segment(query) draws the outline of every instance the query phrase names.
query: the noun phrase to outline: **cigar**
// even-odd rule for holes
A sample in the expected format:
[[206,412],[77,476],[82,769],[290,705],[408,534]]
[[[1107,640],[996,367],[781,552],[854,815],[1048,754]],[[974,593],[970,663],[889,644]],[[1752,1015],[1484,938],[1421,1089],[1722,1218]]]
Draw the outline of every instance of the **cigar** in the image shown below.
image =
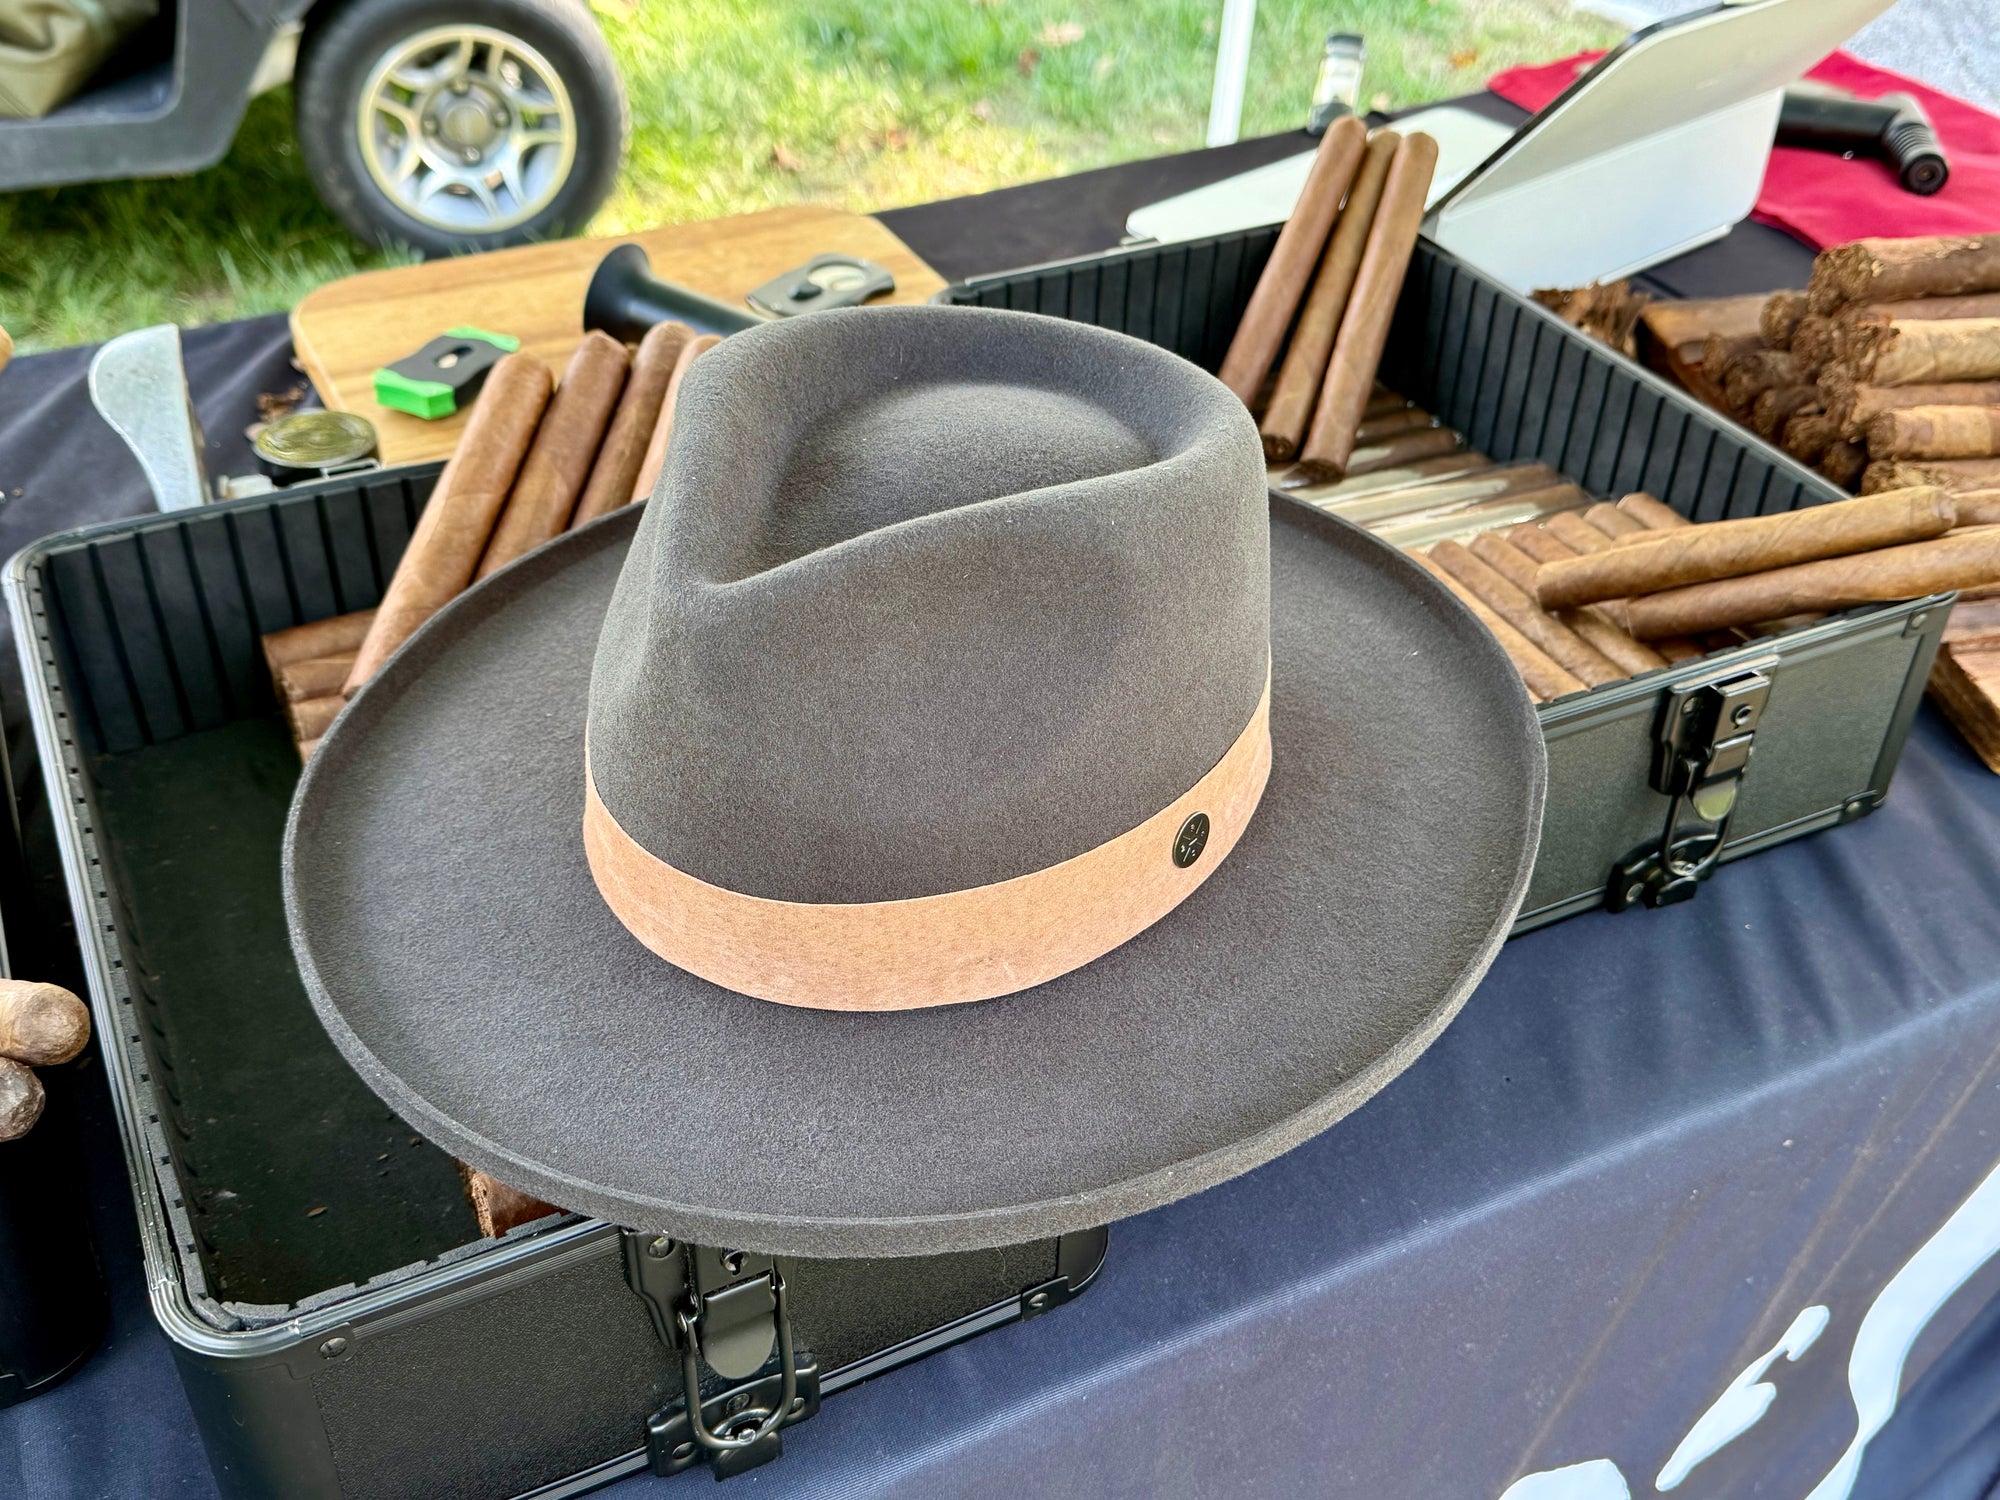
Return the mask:
[[697,335],[683,343],[670,378],[645,454],[637,472],[627,503],[637,503],[650,498],[658,481],[670,440],[679,391],[693,363],[722,340],[717,335]]
[[1794,331],[1789,347],[1802,379],[1810,379],[1821,371],[1836,357],[1838,342],[1837,333],[1839,325],[1835,318],[1817,314],[1810,314],[1802,318]]
[[283,689],[278,676],[280,669],[305,660],[357,652],[374,619],[375,611],[371,608],[315,621],[265,634],[262,638],[262,648],[274,685],[282,701]]
[[1981,528],[1877,551],[1794,565],[1765,573],[1691,585],[1631,600],[1628,613],[1630,629],[1641,639],[1722,629],[1813,611],[1833,611],[1868,603],[1906,600],[1936,593],[2000,582],[2000,528]]
[[1373,388],[1364,416],[1368,418],[1383,416],[1396,411],[1418,409],[1406,398],[1378,383]]
[[1952,496],[1959,527],[2000,524],[2000,488],[1960,492]]
[[1868,452],[1874,459],[1974,458],[2000,456],[2000,406],[1918,406],[1885,411],[1870,421],[1866,431]]
[[476,578],[484,578],[566,529],[627,379],[629,360],[624,345],[604,332],[592,330],[578,345],[548,405],[478,566]]
[[655,324],[640,341],[624,391],[570,522],[572,530],[629,503],[681,348],[695,333],[679,321]]
[[438,610],[468,587],[550,397],[551,379],[546,366],[535,356],[518,353],[505,356],[491,369],[468,422],[399,563],[346,682],[349,695],[366,683],[397,648]]
[[1749,425],[1762,437],[1772,441],[1778,436],[1785,422],[1795,415],[1823,410],[1819,387],[1815,384],[1802,383],[1768,389],[1756,397],[1749,414]]
[[1937,488],[1918,488],[1889,494],[1805,507],[1789,512],[1629,536],[1599,554],[1544,565],[1537,579],[1535,595],[1545,609],[1568,608],[1612,598],[1628,598],[1941,536],[1955,524],[1955,510],[1949,496]]
[[1611,537],[1593,525],[1580,513],[1565,513],[1550,517],[1544,528],[1581,556],[1607,550],[1612,544]]
[[[1842,363],[1859,381],[1888,386],[2000,379],[2000,318],[1968,318],[1947,320],[1901,320],[1880,325],[1862,324],[1848,331],[1858,346],[1843,356]],[[1863,334],[1872,336],[1863,344]]]
[[1534,644],[1589,687],[1621,679],[1625,674],[1608,658],[1534,603],[1531,597],[1459,542],[1445,539],[1431,548],[1428,555]]
[[1784,425],[1780,445],[1785,452],[1808,466],[1817,464],[1832,443],[1841,440],[1838,425],[1832,417],[1824,413],[1800,413],[1788,419]]
[[72,992],[58,985],[0,978],[0,1056],[31,1066],[48,1066],[69,1062],[82,1052],[90,1037],[90,1018],[87,1006]]
[[1449,428],[1429,427],[1403,433],[1363,447],[1355,447],[1345,469],[1346,474],[1356,476],[1388,468],[1404,466],[1414,461],[1456,451],[1463,446],[1459,435]]
[[1637,522],[1645,529],[1655,531],[1685,529],[1693,524],[1689,519],[1649,494],[1636,490],[1625,495],[1616,504],[1616,509]]
[[1723,384],[1729,367],[1735,360],[1764,350],[1760,334],[1753,331],[1733,334],[1711,333],[1703,338],[1700,370],[1704,377],[1719,389]]
[[301,764],[309,760],[322,741],[318,738],[297,742],[297,750]]
[[1868,424],[1883,412],[1911,406],[1977,406],[2000,405],[2000,381],[1990,382],[1919,383],[1898,387],[1878,386],[1857,382],[1845,372],[1830,371],[1820,377],[1819,385],[1823,406],[1838,424],[1842,438],[1851,441],[1864,437]]
[[1868,464],[1868,451],[1864,445],[1842,439],[1829,444],[1822,454],[1819,464],[1820,472],[1838,486],[1851,492],[1855,489]]
[[[1564,614],[1559,620],[1628,676],[1667,666],[1666,656],[1632,638],[1610,614],[1594,605]],[[1505,535],[1492,531],[1481,533],[1468,544],[1470,551],[1526,594],[1532,594],[1540,562],[1511,540],[1519,532],[1541,532],[1531,524],[1514,528]]]
[[0,1142],[9,1142],[25,1136],[42,1114],[45,1099],[42,1086],[29,1066],[0,1056]]
[[1366,145],[1283,360],[1275,388],[1260,425],[1267,461],[1286,461],[1294,457],[1311,418],[1388,173],[1401,136],[1387,129],[1377,131]]
[[1413,407],[1404,407],[1388,413],[1365,418],[1357,430],[1357,440],[1364,445],[1409,432],[1430,429],[1440,425],[1432,414]]
[[1330,499],[1319,503],[1317,507],[1363,527],[1417,511],[1436,511],[1448,506],[1504,497],[1547,488],[1562,482],[1561,474],[1537,462],[1487,469],[1352,498]]
[[1800,384],[1802,380],[1797,362],[1788,351],[1761,348],[1731,360],[1725,369],[1722,385],[1725,399],[1732,410],[1748,412],[1764,392],[1777,387]]
[[1884,460],[1871,463],[1863,475],[1863,493],[1868,494],[1923,485],[1936,485],[1954,492],[2000,487],[2000,457],[1940,460]]
[[524,1224],[561,1212],[558,1208],[510,1186],[491,1175],[457,1162],[467,1198],[473,1209],[482,1237],[497,1238]]
[[1868,238],[1822,251],[1815,259],[1808,286],[1809,299],[1814,311],[1831,312],[1844,303],[1959,295],[2000,291],[2000,236],[1936,236],[1904,239]]
[[277,668],[274,678],[280,702],[290,703],[340,693],[351,669],[355,654],[352,650],[295,662]]
[[1272,476],[1273,484],[1293,497],[1324,508],[1331,502],[1403,488],[1444,477],[1490,470],[1496,467],[1489,458],[1467,449],[1331,482],[1316,479],[1298,465]]
[[1748,294],[1716,299],[1681,299],[1651,302],[1640,312],[1640,322],[1654,342],[1670,350],[1704,342],[1711,334],[1723,340],[1762,340],[1762,320],[1769,298],[1764,294]]
[[1366,143],[1366,130],[1358,118],[1348,115],[1328,128],[1319,145],[1305,183],[1253,291],[1217,375],[1248,406],[1257,398],[1326,246],[1341,201],[1353,181]]
[[1374,534],[1404,550],[1422,549],[1447,539],[1462,539],[1485,531],[1538,521],[1560,511],[1574,510],[1588,499],[1576,486],[1564,484],[1538,490],[1394,518],[1367,527]]
[[1791,345],[1795,331],[1808,310],[1806,293],[1801,290],[1782,290],[1771,294],[1765,303],[1760,316],[1759,331],[1766,344],[1775,349],[1785,349]]
[[1438,152],[1436,141],[1417,131],[1403,138],[1396,149],[1335,345],[1313,420],[1300,454],[1301,466],[1324,479],[1344,476],[1354,455],[1355,436],[1385,345],[1398,297],[1415,245]]
[[1583,519],[1598,530],[1614,540],[1624,537],[1638,534],[1648,529],[1644,522],[1613,504],[1605,501],[1592,505],[1583,512]]
[[319,739],[331,725],[346,701],[344,694],[338,691],[324,696],[297,701],[287,705],[285,712],[295,740],[301,744]]
[[1585,684],[1554,661],[1426,554],[1410,554],[1468,607],[1496,639],[1512,662],[1532,697],[1544,701],[1584,690]]
[[2000,317],[2000,291],[1974,294],[1915,298],[1857,303],[1844,306],[1833,315],[1836,321],[1844,322],[1879,317],[1890,319],[1946,319],[1970,317]]

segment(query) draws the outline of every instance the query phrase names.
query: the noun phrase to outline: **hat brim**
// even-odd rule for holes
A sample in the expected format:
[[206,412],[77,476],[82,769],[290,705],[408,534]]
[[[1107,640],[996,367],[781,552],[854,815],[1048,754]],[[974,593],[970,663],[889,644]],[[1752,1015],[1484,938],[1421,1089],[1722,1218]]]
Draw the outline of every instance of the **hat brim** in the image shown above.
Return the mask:
[[595,890],[582,847],[585,706],[598,630],[638,516],[635,506],[544,548],[468,592],[429,623],[349,706],[310,761],[294,802],[283,855],[287,913],[304,982],[330,1035],[367,1082],[412,1125],[458,1158],[565,1208],[702,1243],[801,1256],[897,1256],[986,1248],[1105,1223],[1201,1190],[1277,1156],[1351,1112],[1414,1060],[1456,1013],[1495,955],[1526,892],[1546,785],[1544,745],[1530,701],[1494,640],[1433,578],[1367,534],[1277,497],[1272,501],[1272,775],[1259,812],[1224,865],[1164,920],[1104,957],[1037,989],[974,1004],[883,1014],[807,1011],[736,995],[664,963],[626,932]]

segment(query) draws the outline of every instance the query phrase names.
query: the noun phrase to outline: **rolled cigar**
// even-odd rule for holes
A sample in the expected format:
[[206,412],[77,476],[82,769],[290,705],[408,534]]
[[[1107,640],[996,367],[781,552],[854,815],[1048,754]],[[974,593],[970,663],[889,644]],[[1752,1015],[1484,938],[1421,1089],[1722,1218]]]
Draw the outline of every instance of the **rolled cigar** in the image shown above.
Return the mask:
[[2000,488],[1960,492],[1952,495],[1959,527],[2000,524]]
[[683,345],[694,336],[693,330],[678,321],[655,324],[640,342],[624,389],[570,523],[572,530],[629,503],[668,385]]
[[1764,573],[1692,585],[1631,600],[1628,613],[1631,630],[1642,639],[1720,629],[1812,611],[1833,611],[1866,603],[1906,600],[1934,593],[2000,582],[2000,528],[1980,528],[1930,540],[1783,568]]
[[271,632],[261,637],[265,660],[275,677],[278,668],[309,659],[357,652],[375,617],[374,609],[365,609]]
[[320,738],[331,725],[346,702],[344,694],[337,691],[322,697],[301,700],[287,705],[287,718],[296,741],[302,744]]
[[1553,516],[1545,523],[1545,529],[1574,550],[1578,555],[1587,555],[1606,550],[1612,545],[1611,537],[1593,525],[1580,513],[1571,512]]
[[355,652],[348,651],[286,664],[276,670],[276,683],[280,700],[288,703],[340,693],[351,669]]
[[1414,409],[1413,404],[1399,394],[1378,383],[1371,394],[1364,416],[1370,418],[1381,416],[1400,410]]
[[578,345],[548,405],[478,566],[476,578],[483,578],[561,533],[569,523],[627,379],[629,360],[623,343],[594,329]]
[[1366,130],[1357,117],[1347,115],[1327,130],[1321,140],[1305,183],[1253,291],[1217,375],[1247,406],[1254,400],[1273,364],[1328,240],[1340,203],[1353,181],[1366,143]]
[[1582,491],[1568,484],[1459,506],[1444,507],[1440,511],[1401,516],[1367,527],[1377,536],[1404,550],[1423,549],[1445,539],[1464,540],[1485,530],[1509,528],[1522,523],[1539,521],[1559,511],[1576,509],[1587,498]]
[[1432,547],[1427,555],[1549,656],[1586,685],[1594,686],[1626,676],[1613,662],[1548,613],[1536,606],[1532,597],[1457,541],[1445,540]]
[[2000,406],[1918,406],[1885,411],[1870,421],[1866,432],[1869,455],[1878,459],[1915,458],[1974,458],[2000,455]]
[[1780,445],[1784,451],[1807,465],[1815,465],[1833,442],[1840,440],[1838,424],[1825,413],[1799,413],[1788,419],[1783,427]]
[[1267,461],[1286,461],[1295,456],[1311,419],[1393,157],[1401,138],[1395,131],[1383,129],[1368,140],[1294,330],[1260,426]]
[[1319,508],[1365,527],[1411,512],[1437,510],[1451,505],[1498,498],[1543,489],[1562,482],[1562,475],[1544,465],[1530,463],[1478,471],[1466,476],[1454,476],[1358,497],[1330,499],[1319,504]]
[[297,750],[301,764],[309,760],[321,742],[318,737],[310,740],[302,741],[297,744]]
[[459,442],[422,514],[358,653],[344,690],[350,695],[366,683],[397,648],[438,610],[469,586],[549,399],[552,380],[544,363],[532,355],[518,353],[504,356],[489,373]]
[[1585,684],[1563,668],[1496,613],[1452,575],[1426,554],[1410,554],[1459,598],[1494,636],[1515,666],[1532,697],[1543,701],[1584,690]]
[[1536,597],[1544,609],[1562,609],[1609,599],[1643,595],[1714,580],[1731,578],[1940,536],[1955,524],[1955,510],[1948,494],[1928,487],[1798,509],[1788,512],[1628,536],[1602,553],[1544,565],[1537,578]]
[[510,1186],[483,1171],[458,1163],[467,1198],[473,1208],[482,1236],[486,1238],[497,1238],[522,1225],[561,1211],[554,1206]]
[[1838,323],[1835,318],[1817,314],[1807,314],[1795,328],[1789,347],[1803,379],[1809,379],[1827,366],[1836,356],[1838,345],[1837,335]]
[[1710,334],[1725,339],[1761,339],[1762,316],[1770,298],[1765,294],[1747,294],[1717,299],[1682,299],[1653,301],[1640,311],[1639,321],[1654,342],[1671,350],[1691,343],[1700,345]]
[[1338,335],[1313,420],[1300,454],[1301,466],[1329,479],[1344,475],[1354,454],[1355,436],[1381,358],[1401,288],[1415,244],[1438,154],[1436,140],[1419,131],[1403,137],[1395,152]]
[[1761,335],[1755,332],[1732,334],[1710,333],[1702,340],[1701,373],[1710,381],[1720,388],[1732,361],[1763,350]]
[[42,1086],[29,1066],[0,1056],[0,1142],[12,1141],[25,1136],[39,1118],[44,1108],[45,1098]]
[[1453,475],[1466,475],[1496,467],[1491,460],[1475,452],[1462,450],[1333,482],[1313,478],[1306,470],[1296,466],[1273,475],[1272,483],[1295,498],[1320,506],[1335,501],[1397,489]]
[[658,481],[670,440],[679,391],[693,363],[702,355],[721,341],[717,335],[698,335],[683,343],[673,370],[644,456],[627,503],[637,503],[650,498]]
[[[1605,611],[1593,606],[1565,613],[1558,619],[1628,676],[1668,665],[1666,657],[1632,638]],[[1513,528],[1504,535],[1494,531],[1480,533],[1467,544],[1470,551],[1525,593],[1532,593],[1539,562],[1510,540],[1517,531],[1539,531],[1533,524]]]
[[1785,422],[1797,414],[1823,410],[1819,388],[1816,384],[1802,383],[1767,389],[1756,397],[1749,414],[1749,425],[1761,436],[1769,440],[1778,437]]
[[1855,490],[1868,463],[1868,449],[1862,444],[1845,440],[1838,440],[1829,444],[1822,454],[1819,465],[1820,472],[1836,485],[1851,492]]
[[1828,371],[1818,381],[1823,406],[1835,420],[1844,439],[1851,441],[1864,437],[1868,424],[1883,412],[1909,406],[1977,406],[2000,405],[2000,382],[1920,383],[1897,387],[1879,386],[1857,382],[1843,371]]
[[1639,523],[1641,527],[1652,531],[1685,529],[1693,524],[1689,519],[1651,495],[1641,491],[1627,493],[1616,504],[1616,509]]
[[1797,362],[1788,351],[1761,348],[1731,360],[1726,367],[1723,380],[1724,396],[1732,410],[1748,412],[1765,391],[1778,387],[1803,383]]
[[1583,512],[1583,519],[1614,540],[1640,533],[1648,529],[1642,521],[1607,501],[1592,505]]
[[1402,433],[1364,447],[1354,447],[1345,469],[1348,475],[1361,475],[1381,469],[1404,466],[1413,461],[1456,451],[1463,446],[1459,434],[1448,428],[1434,427]]
[[1842,364],[1860,380],[1887,386],[2000,379],[2000,317],[1926,321],[1902,320],[1879,325],[1861,324],[1849,331],[1858,342],[1864,333],[1874,335],[1869,347],[1843,356]]
[[1428,413],[1413,407],[1404,407],[1385,414],[1365,418],[1357,431],[1357,440],[1364,444],[1376,442],[1408,432],[1433,428],[1439,425],[1436,419]]
[[49,1066],[68,1062],[80,1054],[90,1037],[90,1018],[87,1006],[72,992],[58,985],[0,978],[0,1055],[31,1066]]
[[1869,238],[1824,250],[1816,257],[1809,282],[1809,301],[1815,311],[1829,312],[1844,303],[1958,295],[2000,291],[2000,236],[1935,236],[1903,239]]
[[1863,475],[1863,493],[1870,494],[1922,485],[1936,485],[1953,492],[2000,487],[2000,457],[1946,460],[1885,460],[1871,463]]
[[1833,315],[1836,321],[1852,321],[1880,317],[1891,319],[1945,319],[1969,317],[2000,317],[2000,292],[1865,302],[1845,305]]
[[1806,294],[1801,290],[1781,290],[1770,295],[1761,312],[1759,331],[1768,346],[1775,349],[1784,349],[1790,347],[1796,327],[1808,311]]

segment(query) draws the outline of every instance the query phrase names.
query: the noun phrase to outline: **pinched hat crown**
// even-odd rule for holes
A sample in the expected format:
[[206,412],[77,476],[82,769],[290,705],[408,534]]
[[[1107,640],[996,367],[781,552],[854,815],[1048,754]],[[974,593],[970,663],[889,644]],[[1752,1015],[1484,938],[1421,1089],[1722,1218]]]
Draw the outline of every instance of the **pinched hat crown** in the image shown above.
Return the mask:
[[625,926],[662,957],[727,987],[789,1003],[851,1009],[898,1008],[1004,995],[1086,963],[1164,915],[1216,867],[1253,812],[1269,767],[1269,537],[1263,461],[1255,425],[1223,385],[1174,355],[1121,335],[1024,314],[912,306],[819,314],[734,336],[694,365],[681,392],[666,465],[616,586],[596,652],[589,699],[586,845],[598,887]]

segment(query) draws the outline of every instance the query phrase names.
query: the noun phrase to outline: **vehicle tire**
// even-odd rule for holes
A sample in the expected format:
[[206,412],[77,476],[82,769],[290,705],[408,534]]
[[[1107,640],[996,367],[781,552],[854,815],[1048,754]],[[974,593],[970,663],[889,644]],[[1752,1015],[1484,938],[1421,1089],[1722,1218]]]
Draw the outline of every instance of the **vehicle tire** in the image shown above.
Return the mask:
[[622,80],[584,0],[329,0],[310,15],[295,74],[296,124],[304,161],[321,197],[359,237],[435,255],[556,238],[581,228],[612,188],[623,160],[630,116]]

